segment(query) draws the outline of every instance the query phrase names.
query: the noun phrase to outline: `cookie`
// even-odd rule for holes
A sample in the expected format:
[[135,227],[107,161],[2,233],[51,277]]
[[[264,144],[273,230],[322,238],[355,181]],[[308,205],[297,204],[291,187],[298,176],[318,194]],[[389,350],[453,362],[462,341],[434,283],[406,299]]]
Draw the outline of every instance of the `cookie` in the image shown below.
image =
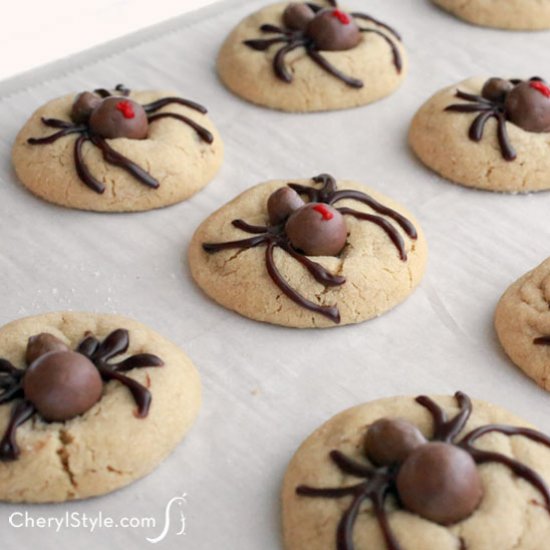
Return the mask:
[[251,319],[292,327],[328,327],[360,322],[379,315],[403,301],[419,283],[424,271],[427,253],[425,240],[419,225],[406,210],[391,200],[355,182],[337,181],[330,175],[323,174],[309,180],[276,180],[261,184],[246,191],[206,219],[194,234],[189,250],[189,260],[192,275],[202,290],[218,303]]
[[550,189],[550,159],[547,153],[550,142],[550,89],[540,77],[534,77],[528,80],[510,79],[488,78],[471,78],[438,92],[425,103],[415,115],[409,131],[409,144],[421,161],[440,175],[452,181],[466,186],[493,191],[521,193]]
[[120,85],[111,91],[102,89],[70,95],[50,101],[34,113],[17,136],[12,153],[13,164],[20,181],[34,194],[50,202],[73,208],[98,211],[141,211],[167,206],[187,199],[207,184],[219,169],[223,155],[223,145],[203,106],[165,91],[140,91],[132,92]]
[[373,102],[390,94],[400,86],[407,73],[407,58],[398,33],[391,27],[365,13],[344,11],[336,6],[336,2],[280,3],[268,6],[246,18],[233,30],[221,48],[217,65],[221,80],[233,93],[251,102],[270,108],[291,112],[324,111],[354,107]]
[[550,0],[470,0],[466,2],[462,0],[431,0],[437,5],[464,20],[477,25],[512,30],[537,30],[550,28]]
[[454,397],[395,397],[367,403],[338,414],[311,435],[301,446],[288,466],[282,490],[282,518],[285,550],[319,549],[330,550],[418,550],[422,549],[453,550],[539,550],[546,548],[550,532],[549,493],[550,471],[550,439],[507,411],[483,401],[475,401],[458,391]]
[[546,390],[550,391],[550,259],[547,259],[533,270],[523,276],[509,287],[500,299],[495,312],[495,326],[498,337],[505,351],[512,361],[530,377]]
[[200,383],[198,374],[191,362],[179,348],[141,323],[116,315],[62,312],[20,319],[0,328],[0,500],[15,502],[56,502],[102,495],[126,485],[150,472],[171,452],[191,426],[200,406]]

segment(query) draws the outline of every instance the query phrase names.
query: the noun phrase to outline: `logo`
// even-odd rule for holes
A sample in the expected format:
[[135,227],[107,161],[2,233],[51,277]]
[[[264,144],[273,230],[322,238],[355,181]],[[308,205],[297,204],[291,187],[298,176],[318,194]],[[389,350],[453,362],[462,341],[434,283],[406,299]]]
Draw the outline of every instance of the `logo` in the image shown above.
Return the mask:
[[[175,535],[177,536],[185,534],[186,524],[186,517],[181,509],[186,502],[187,493],[184,493],[180,496],[173,497],[166,505],[164,516],[164,527],[158,536],[153,538],[146,537],[147,541],[153,544],[155,544],[165,539],[168,533],[172,530],[178,529]],[[172,529],[171,517],[172,508],[179,505],[179,524],[175,522],[174,526]]]

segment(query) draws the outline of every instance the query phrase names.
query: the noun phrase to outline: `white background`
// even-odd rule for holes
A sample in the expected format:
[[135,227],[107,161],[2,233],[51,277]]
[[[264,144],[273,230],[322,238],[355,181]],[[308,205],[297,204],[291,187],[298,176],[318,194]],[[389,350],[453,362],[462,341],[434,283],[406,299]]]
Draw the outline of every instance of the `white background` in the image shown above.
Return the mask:
[[35,0],[26,1],[13,0],[4,0],[9,7],[5,6],[0,21],[0,80],[75,53],[214,2],[215,0]]

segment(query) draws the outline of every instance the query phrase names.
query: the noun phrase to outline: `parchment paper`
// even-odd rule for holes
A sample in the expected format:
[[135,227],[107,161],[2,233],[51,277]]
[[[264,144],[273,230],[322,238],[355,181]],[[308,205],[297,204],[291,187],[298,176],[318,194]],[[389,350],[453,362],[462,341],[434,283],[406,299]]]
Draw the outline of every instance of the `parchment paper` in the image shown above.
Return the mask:
[[[473,27],[452,18],[424,0],[349,0],[352,8],[369,12],[401,30],[411,58],[411,72],[403,87],[390,98],[363,108],[326,114],[290,115],[255,107],[232,96],[217,80],[214,67],[216,53],[225,35],[243,16],[267,3],[263,0],[230,0],[0,84],[0,172],[1,194],[0,240],[0,322],[53,310],[84,310],[121,313],[141,320],[181,345],[199,367],[204,385],[204,404],[198,422],[174,454],[149,477],[111,495],[82,502],[51,506],[0,505],[2,548],[151,548],[145,537],[158,537],[164,526],[165,507],[172,498],[186,493],[186,503],[169,511],[172,522],[165,538],[155,546],[192,550],[276,550],[280,548],[278,492],[284,469],[296,447],[314,428],[340,410],[371,399],[399,394],[451,393],[459,389],[509,408],[550,432],[550,398],[506,359],[498,344],[491,324],[495,304],[507,285],[550,255],[549,193],[526,196],[505,196],[460,188],[433,175],[415,160],[406,145],[406,131],[414,111],[437,89],[475,74],[528,77],[547,72],[548,33],[514,33]],[[266,179],[308,177],[322,172],[363,181],[407,205],[419,218],[427,234],[430,256],[427,274],[418,291],[402,305],[379,319],[355,326],[321,331],[300,331],[259,324],[222,309],[204,296],[191,282],[185,252],[193,231],[207,215],[247,187]],[[181,95],[206,104],[226,143],[226,161],[216,180],[188,202],[166,209],[138,214],[107,215],[62,209],[32,197],[16,180],[9,161],[13,137],[32,111],[49,99],[73,91],[112,86],[120,82],[134,88],[175,88]],[[108,517],[155,518],[156,527],[130,528],[16,528],[26,511],[32,518],[63,518],[67,512]],[[185,535],[176,535],[181,528],[181,511],[185,518]]]

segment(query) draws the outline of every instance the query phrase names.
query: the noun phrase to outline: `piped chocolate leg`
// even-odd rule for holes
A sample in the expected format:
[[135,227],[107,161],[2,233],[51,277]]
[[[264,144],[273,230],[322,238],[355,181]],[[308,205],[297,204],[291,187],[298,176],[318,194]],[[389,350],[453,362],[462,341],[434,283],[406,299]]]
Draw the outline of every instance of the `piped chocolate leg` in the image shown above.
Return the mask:
[[104,139],[94,135],[90,139],[102,152],[105,161],[121,168],[129,173],[142,183],[150,187],[155,189],[159,187],[159,182],[142,168],[126,157],[114,150]]
[[61,138],[71,134],[84,132],[85,128],[78,126],[73,126],[61,129],[60,131],[48,136],[41,138],[28,138],[27,143],[34,145],[46,144],[50,144],[56,141]]
[[125,372],[137,368],[159,367],[164,365],[164,362],[157,356],[152,354],[145,353],[141,354],[137,354],[128,358],[117,364],[111,365],[112,368],[118,372]]
[[339,451],[335,450],[329,454],[332,461],[344,472],[353,476],[371,478],[376,474],[376,470],[366,465],[360,463],[348,457]]
[[397,46],[393,40],[389,36],[382,32],[378,30],[366,28],[361,28],[360,31],[364,33],[372,33],[376,34],[381,37],[387,42],[391,49],[393,59],[393,63],[398,74],[402,72],[403,64],[402,57],[400,52]]
[[0,443],[0,461],[12,461],[17,459],[20,454],[20,450],[16,440],[16,436],[17,428],[26,421],[34,414],[35,410],[34,406],[29,401],[20,401],[13,407],[8,425]]
[[318,65],[327,72],[340,80],[350,87],[359,89],[363,87],[364,85],[363,81],[349,76],[339,70],[335,67],[313,47],[308,47],[306,50],[310,58]]
[[81,135],[76,141],[74,147],[74,160],[77,173],[82,182],[93,191],[99,194],[105,193],[105,185],[91,174],[84,161],[82,149],[85,142],[89,140],[88,135]]
[[506,124],[507,124],[504,114],[499,112],[497,116],[498,123],[497,130],[497,135],[500,147],[504,158],[508,161],[514,161],[517,157],[517,153],[512,145],[508,135],[507,128]]
[[232,225],[237,228],[252,234],[262,234],[268,232],[268,226],[256,226],[249,224],[243,220],[237,219],[232,221]]
[[261,244],[264,244],[271,237],[268,235],[261,235],[254,237],[240,240],[232,241],[221,243],[203,243],[202,247],[205,252],[211,253],[215,253],[224,250],[239,248],[244,249],[253,248]]
[[294,42],[291,42],[287,45],[279,49],[277,53],[274,58],[273,63],[274,70],[277,76],[282,80],[288,83],[291,83],[293,79],[293,75],[292,74],[286,65],[285,60],[286,55],[295,49],[299,47],[304,45],[307,41],[298,41]]
[[147,416],[151,401],[151,393],[145,386],[133,379],[108,367],[99,364],[98,369],[102,377],[106,380],[116,380],[128,388],[138,408],[136,413],[138,417],[143,418]]
[[300,306],[313,312],[318,313],[328,318],[335,323],[340,323],[340,314],[336,306],[322,306],[311,301],[303,297],[290,287],[282,277],[275,264],[273,254],[274,249],[277,245],[273,242],[268,242],[266,249],[266,265],[268,273],[274,282],[287,297]]
[[402,261],[407,261],[407,256],[404,241],[400,234],[391,223],[382,217],[362,212],[346,207],[336,208],[340,212],[344,215],[350,215],[358,219],[368,221],[377,225],[386,233],[396,248]]
[[482,140],[485,127],[489,119],[494,116],[497,116],[495,112],[491,111],[484,111],[477,116],[472,123],[469,130],[469,138],[473,141],[478,142]]
[[214,139],[212,133],[202,126],[200,125],[190,118],[183,115],[172,113],[157,113],[159,114],[154,114],[148,117],[149,123],[150,123],[163,118],[173,118],[178,120],[186,124],[192,128],[198,135],[202,140],[209,144],[213,143]]
[[189,108],[197,111],[203,114],[207,114],[207,109],[203,106],[195,102],[181,98],[175,97],[166,97],[168,98],[163,98],[145,105],[143,107],[146,113],[152,113],[162,108],[167,105],[172,104],[178,104]]
[[514,474],[528,482],[540,492],[544,500],[546,508],[550,513],[550,492],[545,481],[537,472],[520,462],[498,453],[494,452],[483,451],[467,445],[462,446],[468,451],[477,464],[482,464],[490,462],[495,462],[503,465],[510,469]]
[[287,37],[275,37],[277,38],[265,39],[252,39],[244,41],[244,44],[253,49],[257,51],[264,51],[268,49],[273,45],[279,43],[289,43],[290,39]]
[[353,190],[345,190],[333,192],[328,204],[332,205],[341,200],[350,199],[360,202],[368,206],[378,213],[391,218],[396,221],[409,237],[414,240],[418,237],[417,232],[413,224],[406,218],[396,211],[383,205],[365,193]]
[[306,256],[297,252],[288,244],[280,244],[281,248],[305,267],[314,278],[317,281],[326,286],[339,286],[345,283],[346,281],[345,277],[339,276],[333,274],[320,264],[311,260]]
[[402,40],[401,36],[395,29],[379,20],[367,14],[359,12],[352,12],[350,15],[355,18],[367,21],[372,23],[383,28],[394,36],[397,40],[401,41]]
[[129,332],[125,329],[117,329],[109,334],[103,341],[94,353],[92,358],[93,360],[105,362],[114,357],[127,351],[129,344]]

